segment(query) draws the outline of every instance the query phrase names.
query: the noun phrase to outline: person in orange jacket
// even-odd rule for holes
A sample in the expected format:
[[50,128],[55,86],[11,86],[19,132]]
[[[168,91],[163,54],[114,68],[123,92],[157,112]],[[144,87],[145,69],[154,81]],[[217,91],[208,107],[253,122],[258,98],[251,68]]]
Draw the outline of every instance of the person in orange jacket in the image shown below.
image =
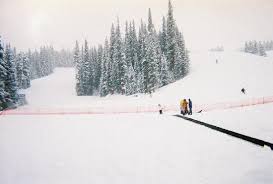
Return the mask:
[[183,100],[180,100],[180,111],[182,115],[184,113],[183,104]]
[[180,104],[181,114],[186,115],[184,114],[188,114],[188,101],[187,103],[186,99],[184,99],[180,101]]

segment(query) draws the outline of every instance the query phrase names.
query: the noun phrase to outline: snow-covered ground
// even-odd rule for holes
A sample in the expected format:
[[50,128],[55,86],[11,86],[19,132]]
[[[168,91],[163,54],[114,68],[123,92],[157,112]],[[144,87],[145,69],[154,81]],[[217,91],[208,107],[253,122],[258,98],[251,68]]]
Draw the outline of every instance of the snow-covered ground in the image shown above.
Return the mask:
[[[255,97],[269,96],[273,96],[273,82],[269,79],[273,79],[273,52],[269,52],[269,57],[262,57],[251,54],[247,54],[242,52],[227,51],[225,52],[206,52],[194,53],[190,54],[192,67],[191,74],[184,79],[167,86],[159,90],[156,95],[158,99],[167,97],[168,101],[174,103],[183,97],[187,98],[190,97],[197,103],[215,103],[229,101],[234,101],[247,99]],[[243,95],[240,90],[246,88],[246,95]],[[218,60],[218,64],[216,64],[216,59]]]
[[205,113],[195,114],[193,116],[194,119],[196,119],[230,130],[250,136],[267,141],[273,143],[273,120],[272,116],[273,110],[273,104],[266,104],[262,105],[247,107],[233,109],[217,111]]
[[[4,115],[0,116],[0,184],[52,184],[99,183],[108,184],[116,183],[120,184],[137,183],[157,184],[162,183],[207,183],[211,184],[226,183],[240,184],[273,183],[273,153],[270,149],[260,147],[236,138],[191,123],[173,116],[171,111],[161,116],[156,113],[88,115]],[[191,53],[192,65],[192,73],[184,79],[156,91],[151,98],[149,95],[138,95],[138,97],[109,96],[104,98],[94,97],[77,97],[74,90],[75,80],[73,69],[59,68],[50,76],[32,81],[32,87],[26,91],[29,104],[14,111],[36,111],[45,110],[52,112],[64,109],[75,111],[104,108],[125,110],[135,107],[155,106],[159,103],[173,105],[178,104],[180,99],[186,97],[191,97],[196,104],[226,102],[273,95],[273,87],[271,79],[273,78],[273,56],[272,51],[267,58],[236,52],[210,53]],[[214,111],[193,115],[193,117],[213,124],[268,141],[273,141],[272,119],[273,105],[269,104],[222,111]],[[243,95],[240,91],[242,87],[246,88],[247,94]],[[217,57],[218,64],[214,63]]]
[[214,131],[198,125],[194,125],[179,118],[167,115],[149,114],[128,114],[119,115],[39,116],[1,116],[0,131],[0,183],[7,184],[74,184],[79,183],[83,184],[96,183],[110,184],[115,183],[121,184],[136,183],[150,184],[181,183],[203,183],[216,184],[221,183],[232,184],[251,184],[264,183],[271,184],[273,180],[272,170],[273,166],[273,154],[270,149],[262,148],[249,143]]

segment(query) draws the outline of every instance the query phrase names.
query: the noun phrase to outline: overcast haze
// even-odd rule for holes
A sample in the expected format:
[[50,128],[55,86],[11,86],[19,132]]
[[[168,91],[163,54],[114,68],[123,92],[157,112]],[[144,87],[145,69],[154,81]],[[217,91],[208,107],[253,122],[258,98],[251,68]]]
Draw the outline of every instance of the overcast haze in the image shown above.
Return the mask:
[[[138,25],[141,17],[146,20],[148,7],[152,9],[153,20],[157,28],[160,26],[162,16],[166,15],[168,0],[139,0],[135,1],[119,0],[0,0],[0,34],[4,40],[9,42],[20,50],[39,48],[40,45],[51,44],[57,49],[64,48],[73,48],[75,40],[82,41],[85,37],[91,45],[96,45],[104,42],[105,37],[109,35],[111,23],[116,21],[118,15],[123,26],[126,19],[130,20],[134,19]],[[173,0],[174,12],[175,18],[178,25],[183,32],[186,42],[187,47],[191,49],[207,49],[218,45],[222,45],[226,48],[238,48],[244,41],[253,39],[262,40],[273,40],[273,0]]]

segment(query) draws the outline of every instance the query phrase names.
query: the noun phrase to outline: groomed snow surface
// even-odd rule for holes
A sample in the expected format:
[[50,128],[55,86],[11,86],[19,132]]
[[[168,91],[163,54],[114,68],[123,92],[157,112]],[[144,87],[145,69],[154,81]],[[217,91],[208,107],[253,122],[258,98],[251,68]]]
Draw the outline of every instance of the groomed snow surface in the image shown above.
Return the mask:
[[[268,148],[264,148],[192,123],[171,115],[176,112],[169,112],[162,115],[155,113],[123,114],[64,115],[0,115],[0,184],[7,184],[108,184],[158,184],[175,183],[242,184],[273,183],[273,152]],[[143,95],[136,97],[109,96],[105,98],[91,97],[76,97],[74,90],[75,83],[73,69],[56,68],[54,75],[32,81],[32,87],[26,91],[29,105],[22,107],[18,111],[38,110],[45,109],[52,112],[61,109],[86,109],[109,106],[113,108],[130,108],[137,105],[178,104],[180,99],[186,97],[192,97],[194,103],[215,103],[225,101],[233,101],[273,95],[272,72],[273,66],[272,53],[266,58],[235,52],[225,52],[221,53],[191,53],[192,63],[192,72],[189,76],[182,80],[158,90],[152,97]],[[195,113],[192,117],[222,127],[267,141],[273,142],[273,124],[272,120],[273,104],[262,105],[226,110],[216,110],[199,114]],[[243,95],[239,92],[242,87],[246,88],[247,94]],[[215,64],[216,57],[220,61]]]

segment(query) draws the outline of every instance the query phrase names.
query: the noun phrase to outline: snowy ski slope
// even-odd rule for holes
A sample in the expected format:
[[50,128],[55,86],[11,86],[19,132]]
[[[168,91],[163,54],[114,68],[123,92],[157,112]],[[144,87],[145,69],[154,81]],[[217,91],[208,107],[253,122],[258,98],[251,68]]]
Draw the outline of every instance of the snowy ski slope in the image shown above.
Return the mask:
[[[32,87],[26,91],[29,104],[14,111],[19,112],[36,112],[37,114],[23,115],[12,115],[8,113],[0,116],[0,184],[88,184],[92,183],[99,184],[156,184],[174,183],[244,184],[273,184],[273,154],[269,148],[262,148],[249,143],[191,123],[166,113],[162,116],[156,113],[110,114],[75,114],[65,115],[61,113],[53,115],[49,112],[55,112],[69,111],[74,112],[87,111],[100,108],[101,111],[116,109],[121,111],[130,109],[136,106],[149,110],[158,103],[176,105],[179,99],[190,96],[194,103],[213,103],[225,101],[242,100],[259,96],[269,96],[273,94],[273,86],[271,81],[273,73],[273,54],[266,58],[236,52],[209,53],[191,53],[192,63],[192,74],[182,80],[158,90],[153,96],[140,95],[136,97],[110,96],[104,98],[94,97],[76,97],[74,89],[74,69],[58,68],[50,76],[32,81]],[[215,111],[198,114],[194,114],[193,117],[246,134],[263,139],[272,140],[272,104],[221,111]],[[248,95],[243,95],[239,92],[242,86],[246,88]],[[220,62],[215,64],[216,57]],[[40,112],[48,112],[43,114],[37,115]]]
[[[273,82],[270,80],[273,79],[273,52],[269,52],[269,57],[263,57],[234,51],[232,52],[195,52],[191,53],[191,74],[181,80],[160,89],[155,92],[152,96],[140,94],[127,97],[118,95],[108,96],[104,98],[96,97],[77,97],[75,91],[75,74],[73,68],[57,68],[53,74],[44,78],[32,81],[32,87],[26,91],[29,105],[18,109],[23,111],[32,112],[38,109],[44,112],[50,112],[53,110],[63,112],[90,112],[109,113],[113,112],[117,113],[122,112],[144,112],[155,111],[158,103],[162,104],[169,110],[175,111],[179,109],[178,105],[181,98],[191,98],[195,105],[204,106],[219,103],[227,103],[245,101],[251,103],[251,99],[264,97],[269,98],[273,103]],[[240,90],[244,87],[246,90],[246,95],[242,94]],[[217,58],[218,64],[215,63]]]

